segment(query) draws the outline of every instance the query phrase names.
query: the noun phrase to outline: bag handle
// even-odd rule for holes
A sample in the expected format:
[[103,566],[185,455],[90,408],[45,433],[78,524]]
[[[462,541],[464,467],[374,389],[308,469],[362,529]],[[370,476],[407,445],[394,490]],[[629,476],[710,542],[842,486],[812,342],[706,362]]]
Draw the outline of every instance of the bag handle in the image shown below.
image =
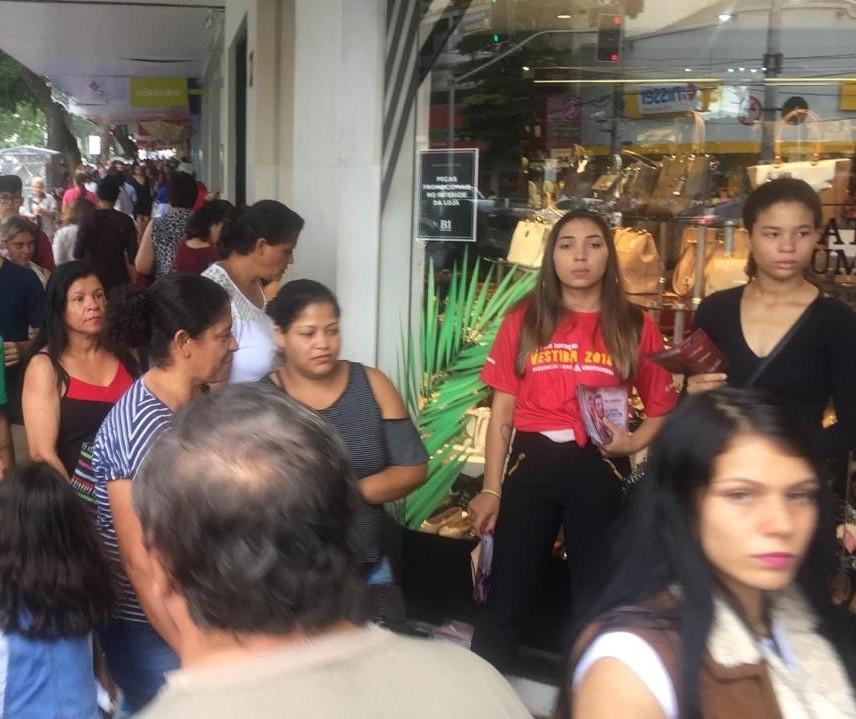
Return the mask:
[[[691,150],[692,154],[703,154],[706,141],[706,126],[704,118],[698,111],[691,110],[683,117],[691,117],[693,120],[693,128],[691,144]],[[679,122],[681,118],[679,117],[675,119],[675,139],[677,143],[680,143],[682,135]]]
[[782,137],[785,127],[793,118],[800,117],[804,118],[806,127],[814,130],[815,146],[812,155],[811,164],[816,165],[820,159],[824,137],[822,122],[821,118],[814,112],[806,108],[795,108],[777,122],[774,140],[774,154],[773,167],[779,167],[783,163],[782,148]]

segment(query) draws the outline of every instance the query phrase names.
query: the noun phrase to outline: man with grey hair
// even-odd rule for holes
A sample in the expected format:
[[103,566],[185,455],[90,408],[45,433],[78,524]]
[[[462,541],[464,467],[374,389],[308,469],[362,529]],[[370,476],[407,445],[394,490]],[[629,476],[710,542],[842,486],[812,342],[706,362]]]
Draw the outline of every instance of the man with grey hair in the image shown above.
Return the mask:
[[398,636],[376,626],[358,627],[344,619],[359,587],[360,562],[355,536],[356,481],[345,450],[334,430],[313,412],[278,392],[259,384],[236,384],[208,395],[178,413],[172,426],[156,443],[134,481],[133,499],[154,569],[154,587],[175,626],[182,669],[169,677],[165,688],[140,717],[225,719],[237,716],[372,719],[408,717],[466,716],[470,719],[530,716],[507,682],[489,664],[462,648]]

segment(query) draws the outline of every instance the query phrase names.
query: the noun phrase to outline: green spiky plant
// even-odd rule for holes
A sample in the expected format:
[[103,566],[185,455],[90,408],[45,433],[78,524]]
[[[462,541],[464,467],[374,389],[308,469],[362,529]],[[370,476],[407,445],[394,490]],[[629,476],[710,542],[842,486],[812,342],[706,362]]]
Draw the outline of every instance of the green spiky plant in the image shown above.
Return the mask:
[[534,288],[537,273],[512,269],[496,282],[497,265],[491,265],[482,281],[479,274],[484,271],[479,258],[471,266],[465,251],[461,265],[453,268],[445,299],[441,298],[433,266],[429,266],[426,294],[420,322],[418,347],[414,343],[412,334],[406,335],[402,343],[399,384],[408,409],[415,419],[429,457],[426,483],[407,498],[397,516],[404,525],[416,529],[427,519],[446,495],[466,462],[466,450],[462,447],[466,434],[467,410],[484,402],[489,390],[478,378],[505,313]]

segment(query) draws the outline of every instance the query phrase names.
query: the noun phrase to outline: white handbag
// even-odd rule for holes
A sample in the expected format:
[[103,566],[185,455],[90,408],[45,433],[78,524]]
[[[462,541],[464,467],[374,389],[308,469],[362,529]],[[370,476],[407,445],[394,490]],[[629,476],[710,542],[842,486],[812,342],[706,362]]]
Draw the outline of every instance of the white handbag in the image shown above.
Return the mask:
[[[822,120],[816,113],[804,108],[797,108],[777,122],[774,143],[774,160],[772,164],[747,167],[747,170],[753,189],[767,181],[780,178],[791,177],[805,181],[818,193],[822,203],[824,225],[831,219],[842,220],[846,204],[848,186],[852,162],[848,159],[834,159],[820,160],[824,138]],[[783,162],[783,154],[782,139],[785,127],[798,117],[804,118],[804,127],[813,135],[814,145],[811,159],[805,161]]]
[[547,237],[552,227],[544,222],[528,220],[522,220],[517,223],[512,238],[508,254],[506,258],[508,262],[522,267],[536,269],[541,267]]

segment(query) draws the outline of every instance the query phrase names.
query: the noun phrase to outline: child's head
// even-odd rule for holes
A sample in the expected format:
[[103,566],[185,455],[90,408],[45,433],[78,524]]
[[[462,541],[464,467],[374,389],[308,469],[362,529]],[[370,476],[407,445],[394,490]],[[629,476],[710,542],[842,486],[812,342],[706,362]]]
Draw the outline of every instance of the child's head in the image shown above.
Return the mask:
[[8,469],[0,483],[0,630],[44,638],[85,634],[108,619],[113,598],[106,561],[90,518],[66,480],[50,465],[39,462]]

